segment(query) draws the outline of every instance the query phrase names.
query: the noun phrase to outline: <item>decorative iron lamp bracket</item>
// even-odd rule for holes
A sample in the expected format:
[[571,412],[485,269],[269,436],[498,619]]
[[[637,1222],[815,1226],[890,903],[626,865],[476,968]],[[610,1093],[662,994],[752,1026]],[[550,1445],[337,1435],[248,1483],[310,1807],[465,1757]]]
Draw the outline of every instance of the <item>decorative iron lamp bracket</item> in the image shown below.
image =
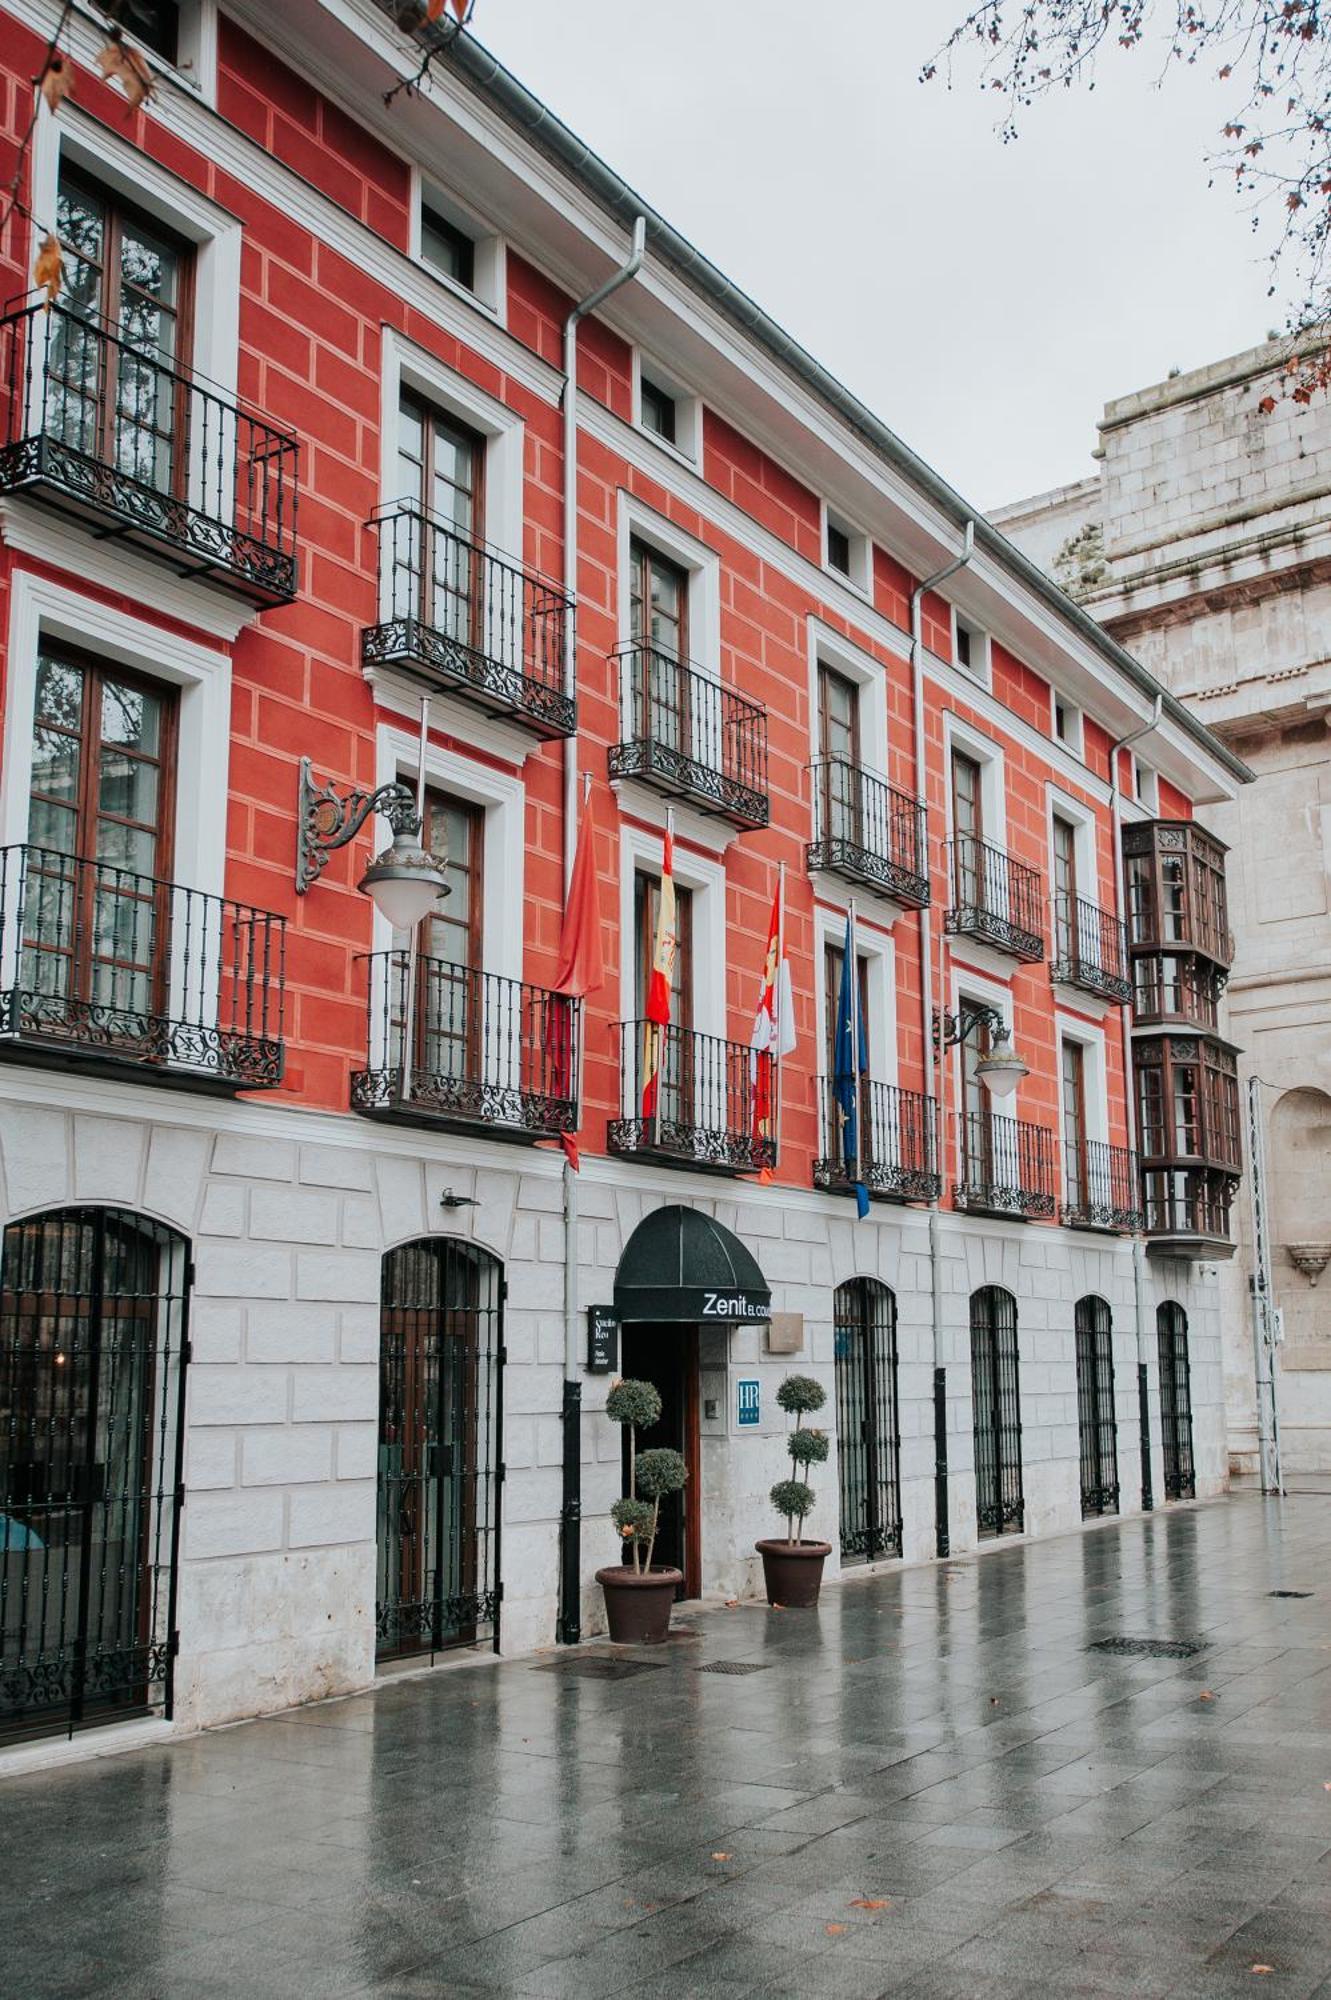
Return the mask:
[[332,784],[316,787],[310,758],[301,758],[298,800],[298,851],[296,867],[296,890],[303,895],[318,879],[330,853],[351,841],[372,813],[379,812],[386,818],[394,836],[420,834],[422,823],[412,789],[398,780],[386,783],[369,793],[357,789],[341,796]]
[[1001,1012],[995,1008],[976,1003],[965,1005],[958,1014],[935,1010],[933,1017],[933,1044],[936,1051],[962,1043],[980,1028],[987,1028],[992,1035],[1006,1034],[1006,1026]]

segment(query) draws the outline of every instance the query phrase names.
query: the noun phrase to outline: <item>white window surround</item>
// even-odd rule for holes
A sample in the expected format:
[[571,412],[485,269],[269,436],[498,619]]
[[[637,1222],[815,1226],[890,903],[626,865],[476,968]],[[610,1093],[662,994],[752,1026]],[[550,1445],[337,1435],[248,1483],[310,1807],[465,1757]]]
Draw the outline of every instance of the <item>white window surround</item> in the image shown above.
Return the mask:
[[1132,761],[1133,798],[1150,818],[1159,815],[1159,784],[1158,773],[1133,753]]
[[[694,1030],[723,1038],[727,1029],[725,978],[727,957],[726,882],[724,866],[680,846],[677,838],[674,853],[674,879],[677,887],[689,889],[692,895],[692,1006]],[[663,859],[663,838],[623,821],[620,830],[620,1020],[631,1021],[636,1017],[636,936],[634,928],[635,876],[640,871],[660,876]],[[761,968],[757,956],[760,946],[755,947],[753,982],[755,1010]]]
[[[692,467],[697,467],[702,455],[702,403],[699,397],[684,387],[668,368],[648,356],[645,361],[641,351],[635,346],[632,351],[631,378],[631,421],[656,446]],[[644,373],[655,386],[674,400],[677,434],[672,442],[643,427],[641,412],[641,386]]]
[[[870,1053],[869,1075],[872,1081],[895,1087],[899,1074],[895,949],[891,936],[863,918],[857,908],[855,944],[857,955],[867,961],[866,1036]],[[818,1077],[827,1073],[826,1050],[839,996],[825,990],[825,949],[829,944],[844,949],[847,913],[816,902],[814,909],[815,997],[815,1024],[816,1044],[811,1068]]]
[[70,587],[19,569],[13,573],[9,630],[10,681],[5,720],[3,771],[0,775],[0,838],[5,846],[27,842],[32,763],[36,660],[43,640],[61,641],[179,689],[176,802],[170,878],[184,887],[215,895],[224,893],[231,705],[231,662],[228,654],[87,598]]
[[[820,500],[820,545],[824,570],[863,597],[870,598],[872,589],[872,541],[865,532],[852,526],[844,516]],[[828,559],[828,526],[838,527],[848,540],[850,556],[849,572],[837,568]]]
[[1063,1094],[1062,1047],[1064,1041],[1076,1042],[1084,1051],[1083,1062],[1085,1111],[1085,1137],[1089,1142],[1108,1143],[1110,1130],[1108,1108],[1104,1030],[1079,1018],[1056,1010],[1054,1018],[1057,1055],[1057,1077],[1059,1097],[1058,1130],[1060,1149],[1063,1141],[1065,1108]]
[[862,761],[865,768],[886,778],[888,761],[887,692],[887,670],[884,664],[812,615],[807,620],[810,709],[810,756],[815,759],[821,754],[819,736],[818,668],[823,664],[856,685],[859,691],[857,703]]
[[[966,680],[988,690],[992,684],[991,636],[969,617],[959,612],[953,604],[950,608],[951,618],[951,655],[953,667]],[[958,650],[958,627],[963,627],[970,636],[970,666],[962,665]]]
[[1046,880],[1052,900],[1055,877],[1054,858],[1054,818],[1062,819],[1074,827],[1074,856],[1078,899],[1100,906],[1101,900],[1098,860],[1098,822],[1095,812],[1050,784],[1046,787],[1049,818],[1048,849]]
[[[1012,1036],[1019,1055],[1029,1063],[1029,1059],[1017,1041],[1014,1020],[1012,988],[1000,980],[966,966],[958,967],[954,965],[951,970],[951,989],[950,1012],[959,1019],[968,1001],[997,1009]],[[948,1110],[953,1113],[963,1108],[963,1044],[957,1043],[944,1055],[944,1061],[950,1056],[950,1073],[948,1077]],[[1021,1085],[1019,1081],[1015,1092],[1005,1100],[996,1101],[986,1096],[986,1106],[994,1115],[1021,1118],[1019,1104]]]
[[385,326],[382,330],[381,380],[381,503],[387,508],[405,497],[398,489],[398,430],[400,397],[404,387],[415,392],[486,439],[484,515],[479,537],[514,562],[522,561],[524,541],[523,476],[525,423],[518,414],[428,353]]
[[631,643],[630,545],[634,539],[643,541],[688,572],[688,663],[714,680],[720,680],[720,559],[718,553],[621,488],[618,495],[617,545],[618,602],[617,623],[619,642],[623,647]]
[[[1054,742],[1060,745],[1070,754],[1080,760],[1084,757],[1083,715],[1081,709],[1060,694],[1056,688],[1051,688],[1050,727]],[[1058,727],[1058,713],[1061,708],[1063,714],[1065,733],[1060,735]]]
[[[449,192],[413,162],[410,169],[408,253],[416,263],[455,296],[476,305],[500,322],[506,317],[507,256],[504,238],[457,202]],[[422,204],[428,204],[472,242],[474,259],[474,284],[470,288],[457,282],[421,255]]]
[[[426,784],[484,808],[482,875],[482,968],[487,974],[519,980],[524,977],[522,928],[513,916],[523,908],[525,863],[525,788],[522,781],[457,754],[432,740],[425,751]],[[376,785],[399,780],[416,786],[419,757],[419,732],[380,723],[376,738]],[[387,951],[392,945],[392,928],[376,911],[373,925],[375,951]],[[375,818],[375,852],[390,844],[386,822]]]
[[195,246],[193,336],[188,365],[226,397],[234,397],[237,383],[242,226],[239,220],[67,101],[57,118],[41,105],[33,137],[32,170],[34,226],[32,256],[55,219],[61,162],[67,160]]
[[951,770],[952,753],[955,748],[979,763],[981,773],[981,805],[984,841],[1006,851],[1005,775],[1003,750],[951,711],[944,714],[945,827],[948,840],[954,836]]

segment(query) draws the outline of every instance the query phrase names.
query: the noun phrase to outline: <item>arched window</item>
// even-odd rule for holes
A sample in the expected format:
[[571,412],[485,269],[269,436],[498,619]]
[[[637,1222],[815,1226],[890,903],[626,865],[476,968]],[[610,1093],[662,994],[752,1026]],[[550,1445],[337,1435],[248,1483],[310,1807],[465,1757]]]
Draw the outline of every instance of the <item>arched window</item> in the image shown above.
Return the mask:
[[841,1558],[844,1564],[902,1553],[900,1496],[896,1326],[896,1300],[889,1287],[869,1278],[856,1278],[838,1287],[834,1296],[834,1346],[836,1375]]
[[1194,1498],[1195,1492],[1187,1314],[1175,1301],[1162,1302],[1157,1311],[1160,1400],[1165,1494],[1167,1499]]
[[184,1238],[152,1220],[120,1210],[83,1207],[58,1210],[7,1226],[0,1255],[0,1736],[62,1730],[170,1708],[184,1384],[183,1344],[188,1251]]
[[1111,1312],[1106,1300],[1092,1294],[1077,1301],[1075,1309],[1075,1331],[1079,1429],[1081,1505],[1083,1518],[1118,1512],[1119,1498]]
[[500,1525],[499,1468],[502,1426],[502,1264],[489,1252],[454,1239],[422,1239],[386,1253],[382,1266],[378,1494],[377,1640],[379,1658],[435,1652],[492,1636],[497,1650]]
[[978,1534],[988,1537],[1024,1530],[1016,1302],[1012,1295],[1001,1287],[987,1286],[972,1294],[970,1305],[975,1474]]

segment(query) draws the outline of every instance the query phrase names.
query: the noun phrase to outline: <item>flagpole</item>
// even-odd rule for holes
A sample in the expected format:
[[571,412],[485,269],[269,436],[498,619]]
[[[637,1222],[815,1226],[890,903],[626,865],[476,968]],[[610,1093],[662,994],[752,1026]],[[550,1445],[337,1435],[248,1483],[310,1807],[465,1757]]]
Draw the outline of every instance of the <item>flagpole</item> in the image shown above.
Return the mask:
[[[576,1032],[577,1042],[575,1113],[576,1118],[575,1135],[580,1132],[584,1117],[584,1103],[587,1001],[585,996],[574,1001],[570,1023],[570,1033]],[[585,818],[588,811],[592,785],[592,774],[586,771],[583,775],[583,814]]]
[[[419,927],[418,923],[409,933],[407,946],[406,983],[403,1012],[403,1037],[398,1081],[399,1103],[409,1103],[413,1078]],[[422,696],[416,796],[416,804],[419,827],[418,837],[423,848],[426,840],[425,802],[428,725],[431,697],[427,694]]]
[[857,1188],[863,1184],[862,1169],[863,1107],[861,1086],[860,1015],[860,995],[858,969],[856,910],[855,900],[851,898],[849,904],[849,940],[850,948],[847,978],[851,1017],[852,1081],[855,1109],[855,1172]]
[[[653,1148],[659,1150],[660,1141],[661,1107],[664,1061],[666,1049],[664,1026],[652,1022],[653,1046],[656,1062],[654,1074]],[[663,883],[664,879],[664,861],[669,855],[672,902],[674,897],[673,854],[674,816],[673,806],[666,807],[665,843],[663,850]],[[668,981],[667,986],[667,1013],[669,1010],[670,994]],[[658,935],[660,931],[660,904],[658,904]],[[674,958],[671,959],[671,974],[673,978]],[[655,954],[655,939],[653,945],[653,958]]]
[[779,865],[777,941],[777,953],[773,993],[773,1024],[776,1030],[773,1124],[773,1168],[779,1165],[782,1103],[783,1047],[788,1027],[783,1018],[785,950],[784,937],[786,865],[783,860]]

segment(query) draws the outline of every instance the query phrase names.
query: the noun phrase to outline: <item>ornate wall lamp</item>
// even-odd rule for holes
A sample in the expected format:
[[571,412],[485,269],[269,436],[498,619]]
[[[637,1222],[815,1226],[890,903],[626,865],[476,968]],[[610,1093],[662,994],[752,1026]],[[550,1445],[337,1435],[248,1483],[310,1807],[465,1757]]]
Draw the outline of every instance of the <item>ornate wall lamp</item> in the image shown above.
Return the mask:
[[402,781],[391,781],[368,793],[357,789],[341,796],[332,784],[316,787],[310,758],[301,759],[298,793],[298,848],[295,878],[297,893],[305,894],[321,874],[329,854],[351,841],[373,812],[382,814],[392,831],[392,843],[369,864],[357,885],[395,930],[412,932],[438,901],[450,893],[441,860],[427,852],[422,843],[425,757],[428,703],[422,703],[420,764],[416,794]]
[[976,1064],[975,1074],[990,1096],[996,1099],[1006,1099],[1014,1093],[1020,1080],[1029,1074],[1029,1069],[1016,1050],[1008,1027],[997,1009],[979,1004],[965,1003],[957,1014],[935,1010],[933,1018],[933,1041],[936,1052],[960,1044],[982,1029],[987,1029],[990,1037],[990,1049]]

